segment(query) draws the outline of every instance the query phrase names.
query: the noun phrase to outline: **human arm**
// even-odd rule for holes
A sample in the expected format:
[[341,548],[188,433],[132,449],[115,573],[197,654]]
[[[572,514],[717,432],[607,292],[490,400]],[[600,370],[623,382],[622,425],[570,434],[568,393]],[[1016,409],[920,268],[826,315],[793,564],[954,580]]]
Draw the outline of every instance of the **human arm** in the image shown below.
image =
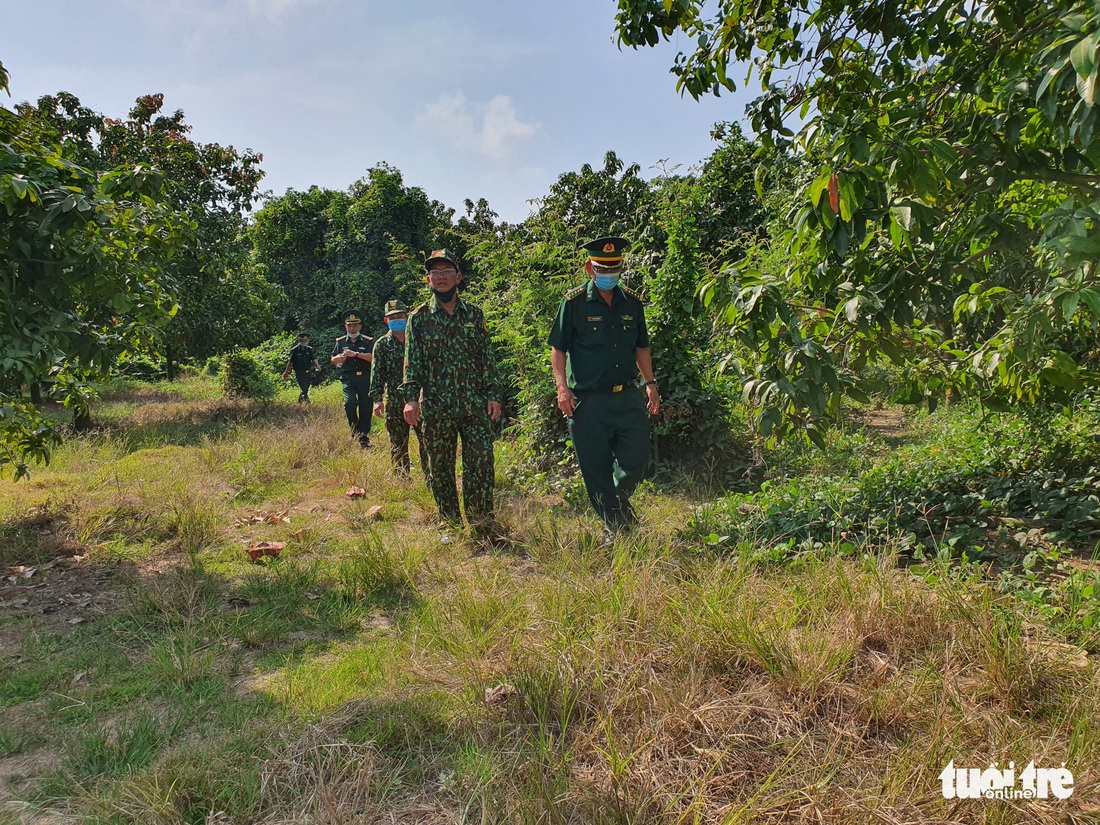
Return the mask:
[[404,367],[404,380],[401,386],[401,393],[406,402],[402,412],[404,417],[409,426],[417,426],[421,421],[420,400],[423,383],[426,378],[424,358],[419,340],[419,316],[414,312],[409,318],[406,328]]
[[551,351],[551,364],[557,392],[557,405],[564,415],[571,418],[575,405],[575,396],[568,386],[566,374],[567,353],[552,346]]
[[643,348],[639,347],[636,351],[636,361],[638,369],[646,383],[647,406],[649,413],[655,415],[660,410],[660,398],[657,384],[653,372],[651,352],[648,347]]

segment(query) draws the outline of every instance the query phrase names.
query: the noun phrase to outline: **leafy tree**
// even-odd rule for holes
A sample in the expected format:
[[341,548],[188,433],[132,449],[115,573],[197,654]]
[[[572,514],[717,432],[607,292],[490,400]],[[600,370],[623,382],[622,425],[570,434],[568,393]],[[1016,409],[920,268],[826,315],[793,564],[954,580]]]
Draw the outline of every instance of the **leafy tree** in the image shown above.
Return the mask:
[[[439,209],[419,187],[407,187],[399,170],[381,163],[345,192],[316,189],[304,193],[291,190],[279,198],[268,200],[256,215],[250,234],[256,261],[262,264],[271,278],[286,290],[291,309],[299,323],[316,327],[333,326],[342,310],[352,307],[380,314],[385,301],[396,297],[411,302],[419,293],[421,252],[432,247]],[[408,260],[416,261],[411,269]]]
[[[133,166],[97,172],[78,165],[61,143],[44,140],[40,125],[0,106],[0,285],[0,468],[12,466],[16,478],[26,475],[29,461],[45,461],[58,438],[52,423],[44,418],[24,391],[48,380],[55,388],[55,397],[76,410],[87,410],[92,380],[106,373],[119,351],[144,349],[152,345],[156,327],[170,318],[173,301],[161,282],[161,265],[190,238],[190,229],[161,198],[161,176],[145,167]],[[6,89],[6,73],[0,79]]]
[[34,108],[26,103],[16,108],[29,121],[33,121],[47,138],[60,142],[67,152],[87,167],[103,171],[121,165],[145,164],[163,173],[163,197],[193,228],[193,241],[162,265],[162,282],[177,301],[178,309],[163,327],[163,345],[168,358],[169,376],[174,373],[174,362],[180,355],[203,360],[211,354],[256,343],[271,333],[282,296],[249,262],[250,247],[244,234],[244,214],[252,207],[263,174],[259,167],[263,155],[214,144],[192,142],[183,112],[163,113],[164,95],[155,94],[139,97],[126,120],[108,118],[83,106],[75,96],[65,92],[40,98]]
[[[699,0],[619,0],[618,37],[625,46],[653,45],[682,31],[695,45],[694,52],[678,54],[672,69],[680,89],[695,97],[735,87],[730,74],[734,61],[754,61],[763,93],[748,110],[763,147],[794,145],[813,171],[773,247],[790,250],[782,278],[747,266],[715,276],[701,294],[743,345],[759,353],[745,371],[745,395],[759,405],[758,427],[765,435],[782,435],[802,426],[818,442],[817,425],[835,408],[840,392],[862,397],[858,371],[881,353],[911,368],[904,400],[935,400],[950,390],[979,390],[989,404],[1056,399],[1096,382],[1095,328],[1100,312],[1100,285],[1093,262],[1100,251],[1100,134],[1096,104],[1100,89],[1100,18],[1091,2],[1008,0],[974,4],[955,0],[898,0],[870,5],[856,0],[725,2],[714,8]],[[797,135],[788,124],[801,120]]]

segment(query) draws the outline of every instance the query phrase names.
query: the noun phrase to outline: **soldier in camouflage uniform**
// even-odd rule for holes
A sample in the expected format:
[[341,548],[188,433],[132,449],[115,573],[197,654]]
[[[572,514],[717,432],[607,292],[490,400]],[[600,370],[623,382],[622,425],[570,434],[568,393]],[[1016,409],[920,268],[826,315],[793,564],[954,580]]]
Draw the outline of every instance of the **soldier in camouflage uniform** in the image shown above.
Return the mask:
[[[558,406],[569,419],[569,429],[590,502],[605,525],[608,539],[614,532],[633,526],[638,520],[629,499],[648,466],[650,451],[648,414],[656,415],[660,406],[641,297],[618,282],[627,241],[617,237],[600,238],[585,245],[589,258],[585,266],[591,280],[569,292],[562,300],[549,339]],[[644,396],[636,381],[640,372],[645,384]]]
[[[395,473],[407,479],[410,474],[409,439],[410,426],[403,417],[404,397],[402,389],[406,339],[407,307],[399,301],[391,300],[385,306],[384,319],[390,331],[376,341],[373,353],[370,395],[374,403],[374,416],[384,419],[391,446],[391,456]],[[426,449],[419,425],[416,429],[422,469],[430,480]]]
[[466,516],[476,535],[492,537],[495,532],[493,501],[494,475],[493,436],[491,422],[501,415],[498,383],[488,330],[482,310],[458,297],[457,290],[462,278],[455,256],[447,250],[437,250],[426,259],[427,279],[434,296],[411,313],[406,330],[404,419],[412,426],[422,423],[431,472],[431,487],[443,525],[458,526],[461,522],[455,473],[457,441],[462,438],[463,503]]
[[354,438],[364,450],[370,447],[369,435],[372,421],[369,393],[373,338],[361,334],[363,314],[354,310],[350,310],[342,314],[346,335],[337,338],[329,362],[338,367],[342,388],[345,413]]

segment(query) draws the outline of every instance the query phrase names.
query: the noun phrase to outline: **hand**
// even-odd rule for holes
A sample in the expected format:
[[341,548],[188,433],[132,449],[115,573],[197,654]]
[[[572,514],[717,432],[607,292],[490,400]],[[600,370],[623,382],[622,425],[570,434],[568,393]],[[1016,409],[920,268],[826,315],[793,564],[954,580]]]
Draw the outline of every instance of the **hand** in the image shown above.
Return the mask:
[[341,356],[346,359],[349,358],[358,358],[358,353],[352,350],[345,348]]
[[403,415],[406,422],[411,426],[416,426],[420,424],[421,419],[420,406],[419,402],[407,402],[403,409]]
[[373,406],[373,413],[375,417],[382,418],[384,417],[384,406],[383,402],[375,402]]
[[575,406],[575,398],[573,392],[567,387],[563,387],[559,389],[557,397],[557,404],[560,410],[568,417],[572,417]]
[[660,408],[660,397],[657,385],[646,385],[647,405],[647,409],[651,415],[656,415]]
[[496,401],[489,401],[487,405],[487,410],[491,420],[495,421],[499,419],[501,415],[501,404]]

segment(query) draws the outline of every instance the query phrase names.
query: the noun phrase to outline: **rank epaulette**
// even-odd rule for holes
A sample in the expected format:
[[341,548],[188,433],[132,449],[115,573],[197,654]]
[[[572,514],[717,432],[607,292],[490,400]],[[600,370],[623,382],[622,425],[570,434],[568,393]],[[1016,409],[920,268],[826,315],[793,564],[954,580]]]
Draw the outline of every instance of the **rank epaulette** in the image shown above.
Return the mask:
[[569,301],[585,293],[587,289],[587,284],[582,284],[565,293],[565,300]]
[[641,303],[645,304],[646,300],[640,293],[624,285],[620,284],[620,286],[626,295],[633,298]]

